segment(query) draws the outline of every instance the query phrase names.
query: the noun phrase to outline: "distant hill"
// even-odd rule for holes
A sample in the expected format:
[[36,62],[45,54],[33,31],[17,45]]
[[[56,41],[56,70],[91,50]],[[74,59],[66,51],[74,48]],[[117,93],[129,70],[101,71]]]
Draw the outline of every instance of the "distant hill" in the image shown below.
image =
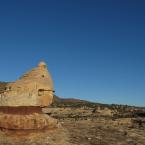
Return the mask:
[[53,102],[56,103],[62,103],[60,102],[69,103],[89,103],[89,101],[82,100],[74,98],[61,98],[55,95],[54,94],[54,98]]
[[53,102],[50,107],[79,107],[86,106],[90,107],[94,106],[94,107],[99,105],[100,107],[100,103],[95,103],[84,100],[73,98],[65,98],[59,97],[55,95],[54,96]]

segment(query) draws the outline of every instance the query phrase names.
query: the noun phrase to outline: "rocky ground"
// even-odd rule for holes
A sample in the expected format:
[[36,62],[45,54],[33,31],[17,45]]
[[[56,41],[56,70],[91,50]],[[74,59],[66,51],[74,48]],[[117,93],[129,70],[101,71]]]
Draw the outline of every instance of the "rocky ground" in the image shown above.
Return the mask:
[[64,120],[64,121],[60,123],[62,124],[60,128],[51,130],[33,131],[8,131],[6,130],[0,131],[0,145],[145,145],[145,128],[135,127],[130,126],[123,124],[125,125],[115,125],[108,120],[104,121],[104,119],[98,119],[96,120],[89,120],[69,121]]
[[145,131],[144,129],[130,128],[127,126],[116,126],[112,125],[109,123],[102,123],[95,121],[80,121],[76,122],[72,122],[64,123],[64,127],[68,130],[70,138],[69,139],[70,143],[77,145],[144,145],[145,143]]
[[121,116],[121,113],[120,107],[114,107],[120,109],[115,109],[111,107],[106,107],[102,108],[94,106],[90,107],[83,105],[80,108],[80,105],[75,107],[67,104],[67,107],[63,105],[63,107],[59,106],[52,107],[43,109],[44,112],[53,117],[59,119],[60,125],[58,128],[35,131],[35,130],[30,131],[2,130],[0,132],[0,145],[145,145],[145,125],[144,108],[139,108],[125,107],[126,109],[122,107],[124,111]]

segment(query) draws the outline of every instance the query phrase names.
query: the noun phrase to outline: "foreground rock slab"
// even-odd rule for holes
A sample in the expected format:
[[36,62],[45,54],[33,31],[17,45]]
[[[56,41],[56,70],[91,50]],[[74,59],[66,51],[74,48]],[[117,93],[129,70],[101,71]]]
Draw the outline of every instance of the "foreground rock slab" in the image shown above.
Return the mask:
[[11,130],[6,130],[0,131],[0,145],[72,145],[74,144],[70,144],[68,139],[69,139],[67,130],[66,130],[61,127],[60,127],[56,129],[52,129],[46,130],[48,129],[40,130],[26,130],[28,131],[20,130],[15,130],[9,131]]
[[89,121],[85,120],[79,121],[69,121],[65,120],[62,122],[62,126],[57,129],[41,130],[31,130],[33,131],[27,130],[28,131],[12,130],[13,131],[6,130],[0,131],[0,145],[144,145],[145,143],[145,129],[143,128],[131,128],[127,125],[114,125],[111,121],[106,120],[105,122],[101,119],[97,119],[99,120]]
[[0,128],[7,129],[14,129],[18,130],[18,129],[22,130],[23,129],[25,130],[32,129],[30,130],[34,129],[32,130],[41,129],[50,129],[59,127],[59,123],[58,123],[57,119],[55,119],[45,114],[39,114],[23,115],[17,115],[5,114],[1,114],[0,117]]

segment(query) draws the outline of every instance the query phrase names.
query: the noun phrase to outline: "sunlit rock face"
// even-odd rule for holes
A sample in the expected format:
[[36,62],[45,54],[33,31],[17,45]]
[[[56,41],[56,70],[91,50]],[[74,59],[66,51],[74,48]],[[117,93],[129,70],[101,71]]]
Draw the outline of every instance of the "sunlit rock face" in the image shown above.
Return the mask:
[[52,103],[54,87],[53,89],[53,82],[49,73],[46,65],[44,62],[40,62],[38,66],[39,67],[34,68],[30,71],[23,75],[21,78],[16,81],[12,83],[8,84],[4,92],[0,94],[0,106],[40,106],[42,107],[50,105]]
[[11,129],[25,129],[23,130],[32,129],[36,129],[53,128],[58,126],[58,123],[56,119],[54,119],[47,115],[42,112],[42,108],[48,106],[52,103],[54,90],[53,86],[53,82],[49,73],[46,66],[45,62],[40,62],[38,66],[39,67],[34,68],[30,71],[25,74],[16,81],[8,84],[5,89],[1,92],[0,93],[0,128]]

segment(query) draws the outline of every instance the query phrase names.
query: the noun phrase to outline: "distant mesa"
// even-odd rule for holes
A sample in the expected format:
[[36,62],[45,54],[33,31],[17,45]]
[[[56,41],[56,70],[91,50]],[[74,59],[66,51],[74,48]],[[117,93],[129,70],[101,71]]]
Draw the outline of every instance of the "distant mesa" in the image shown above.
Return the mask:
[[53,99],[54,91],[53,82],[51,77],[47,69],[47,66],[45,62],[41,61],[38,65],[38,67],[34,68],[30,71],[26,73],[19,79],[14,82],[8,83],[9,84],[4,84],[6,89],[0,90],[0,126],[1,128],[14,129],[42,129],[46,127],[52,127],[56,125],[57,124],[57,120],[50,117],[49,116],[42,113],[42,107],[46,107],[50,105],[52,103]]

